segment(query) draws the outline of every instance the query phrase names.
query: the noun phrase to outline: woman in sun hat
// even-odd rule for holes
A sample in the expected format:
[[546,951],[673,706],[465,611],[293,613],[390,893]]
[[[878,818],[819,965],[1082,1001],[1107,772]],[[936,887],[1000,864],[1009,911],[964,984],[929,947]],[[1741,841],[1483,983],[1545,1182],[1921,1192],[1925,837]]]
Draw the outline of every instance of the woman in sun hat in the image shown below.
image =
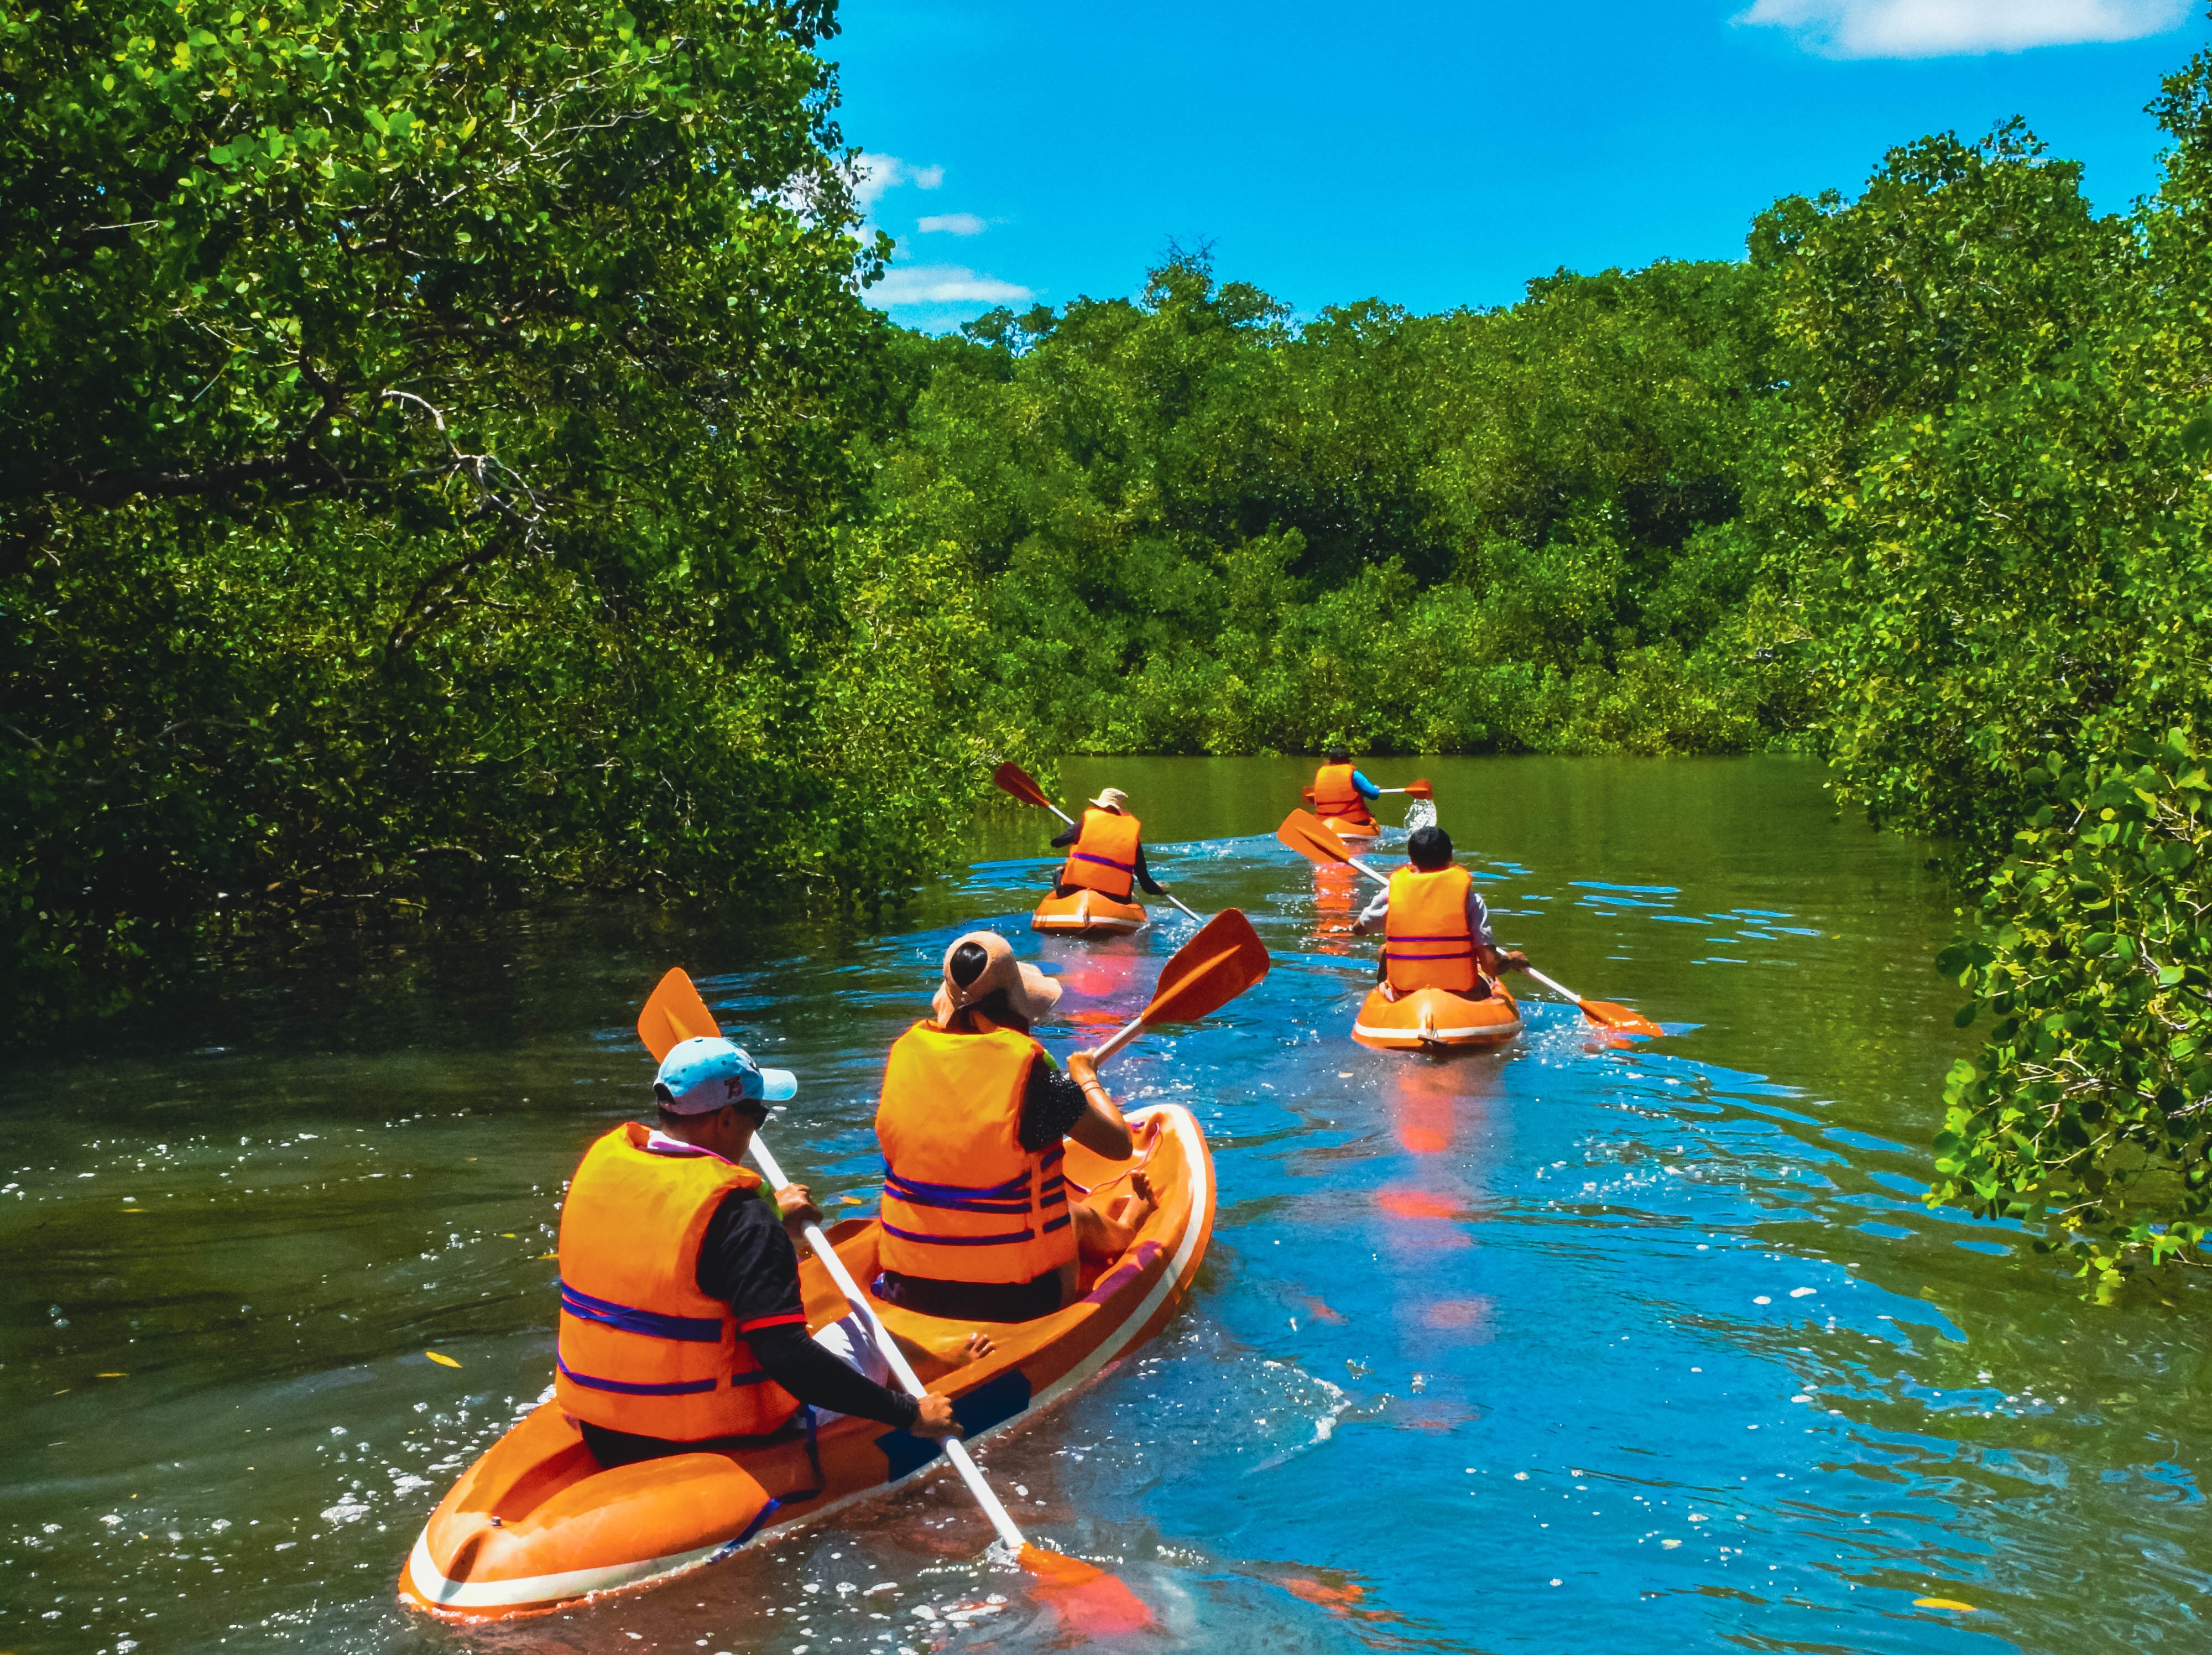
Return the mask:
[[985,1321],[1018,1322],[1052,1313],[1076,1296],[1079,1256],[1118,1255],[1152,1208],[1150,1190],[1140,1172],[1131,1177],[1135,1196],[1119,1198],[1107,1212],[1073,1203],[1061,1165],[1066,1137],[1115,1161],[1131,1156],[1130,1130],[1086,1054],[1076,1054],[1064,1074],[1030,1028],[1059,1001],[1060,983],[1016,959],[1007,939],[987,930],[958,937],[946,951],[931,1016],[901,1036],[890,1054],[875,1126],[886,1162],[878,1296],[927,1315]]

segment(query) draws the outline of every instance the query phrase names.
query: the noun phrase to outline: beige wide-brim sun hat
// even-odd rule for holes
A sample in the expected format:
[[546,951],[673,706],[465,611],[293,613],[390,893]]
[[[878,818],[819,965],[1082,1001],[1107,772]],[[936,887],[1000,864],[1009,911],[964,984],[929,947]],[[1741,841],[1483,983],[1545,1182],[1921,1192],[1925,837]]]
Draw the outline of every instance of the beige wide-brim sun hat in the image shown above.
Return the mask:
[[[1062,993],[1060,982],[1016,959],[1011,944],[1001,934],[980,930],[956,939],[945,952],[942,977],[932,1001],[935,1022],[942,1028],[957,1011],[981,1001],[1000,989],[1006,989],[1011,1010],[1034,1022],[1055,1006]],[[969,943],[982,947],[987,956],[986,966],[964,989],[955,984],[950,973],[953,954]]]
[[1102,790],[1101,794],[1088,802],[1094,806],[1103,809],[1126,810],[1128,804],[1128,797],[1126,793],[1117,788],[1108,788]]

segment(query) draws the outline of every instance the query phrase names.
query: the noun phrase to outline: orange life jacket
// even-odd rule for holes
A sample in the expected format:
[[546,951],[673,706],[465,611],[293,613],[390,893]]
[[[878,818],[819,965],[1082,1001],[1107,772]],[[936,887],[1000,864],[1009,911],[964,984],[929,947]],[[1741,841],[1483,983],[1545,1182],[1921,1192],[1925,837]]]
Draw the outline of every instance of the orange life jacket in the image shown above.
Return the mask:
[[1474,937],[1469,926],[1466,905],[1472,877],[1462,867],[1451,866],[1426,872],[1408,867],[1395,871],[1389,879],[1384,954],[1389,983],[1401,993],[1428,987],[1465,994],[1479,983]]
[[1079,837],[1061,872],[1060,884],[1091,888],[1119,900],[1127,901],[1132,893],[1140,837],[1140,823],[1132,815],[1091,807],[1085,809]]
[[924,1021],[902,1035],[890,1051],[874,1126],[886,1163],[878,1256],[884,1268],[908,1276],[972,1283],[1027,1282],[1077,1258],[1077,1247],[1060,1143],[1032,1154],[1018,1141],[1024,1093],[1032,1063],[1051,1061],[1034,1038],[1012,1030],[954,1034]]
[[574,1419],[618,1431],[683,1441],[773,1432],[798,1409],[799,1401],[763,1373],[740,1334],[801,1316],[736,1327],[729,1305],[701,1292],[696,1276],[702,1238],[713,1214],[732,1191],[759,1190],[759,1176],[706,1150],[648,1148],[648,1129],[633,1123],[617,1127],[591,1145],[572,1180],[563,1206],[558,1246],[561,1292],[556,1387],[561,1407]]
[[1313,806],[1316,815],[1325,818],[1333,817],[1366,824],[1372,820],[1366,803],[1353,782],[1356,766],[1346,764],[1324,764],[1317,770],[1313,785]]

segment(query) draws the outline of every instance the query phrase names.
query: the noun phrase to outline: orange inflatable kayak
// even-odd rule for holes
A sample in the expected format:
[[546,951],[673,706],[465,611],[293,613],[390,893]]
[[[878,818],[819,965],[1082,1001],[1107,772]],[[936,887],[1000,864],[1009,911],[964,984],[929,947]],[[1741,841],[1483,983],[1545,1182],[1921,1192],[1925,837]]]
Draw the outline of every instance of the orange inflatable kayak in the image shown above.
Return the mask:
[[1384,1050],[1436,1050],[1498,1044],[1519,1034],[1522,1026],[1516,1001],[1502,983],[1492,983],[1490,997],[1474,1001],[1440,989],[1425,989],[1400,994],[1393,1001],[1379,983],[1364,999],[1355,1022],[1352,1037],[1360,1044]]
[[[938,1444],[849,1415],[738,1454],[694,1452],[603,1470],[554,1402],[522,1418],[461,1476],[432,1514],[399,1575],[404,1601],[442,1618],[478,1622],[538,1614],[603,1593],[644,1587],[726,1558],[755,1540],[824,1518],[926,1472],[942,1461]],[[990,1357],[927,1379],[952,1398],[969,1442],[1026,1422],[1114,1366],[1162,1329],[1189,1290],[1206,1253],[1216,1208],[1211,1153],[1195,1119],[1181,1105],[1164,1104],[1129,1112],[1138,1153],[1129,1163],[1111,1163],[1071,1142],[1065,1164],[1069,1179],[1103,1196],[1139,1166],[1147,1171],[1159,1207],[1116,1261],[1084,1266],[1085,1298],[1046,1318],[986,1327],[998,1346]],[[879,1302],[875,1308],[893,1330],[939,1349],[955,1348],[977,1324],[943,1322]],[[830,1231],[832,1244],[862,1284],[877,1275],[875,1220],[852,1220]],[[817,1329],[848,1314],[847,1303],[811,1256],[800,1264],[810,1325]]]
[[1146,910],[1134,901],[1122,902],[1094,890],[1080,887],[1066,897],[1048,894],[1038,905],[1032,916],[1032,931],[1067,935],[1125,935],[1133,932],[1147,922]]
[[1341,818],[1331,817],[1323,818],[1323,825],[1340,837],[1350,842],[1364,842],[1380,838],[1383,831],[1382,824],[1376,821],[1355,822]]

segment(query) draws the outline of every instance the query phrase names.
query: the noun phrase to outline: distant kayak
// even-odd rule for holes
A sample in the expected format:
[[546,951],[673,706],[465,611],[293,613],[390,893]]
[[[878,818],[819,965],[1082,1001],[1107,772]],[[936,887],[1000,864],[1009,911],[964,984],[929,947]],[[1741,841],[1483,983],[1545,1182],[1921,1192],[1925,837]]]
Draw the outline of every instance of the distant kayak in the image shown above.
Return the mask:
[[1357,822],[1337,817],[1322,818],[1323,825],[1340,838],[1353,842],[1370,842],[1380,838],[1384,831],[1381,824],[1374,821]]
[[[399,1576],[399,1593],[411,1605],[447,1619],[483,1622],[539,1614],[597,1594],[641,1588],[728,1557],[767,1530],[817,1521],[940,1464],[937,1443],[849,1415],[812,1431],[794,1427],[757,1450],[681,1454],[603,1470],[556,1403],[547,1402],[520,1420],[462,1476],[434,1512]],[[991,1355],[930,1382],[952,1398],[968,1441],[1005,1429],[1054,1405],[1162,1329],[1188,1291],[1206,1251],[1216,1207],[1211,1157],[1200,1127],[1184,1108],[1164,1104],[1129,1113],[1137,1154],[1127,1163],[1109,1162],[1071,1142],[1065,1164],[1071,1183],[1105,1195],[1139,1168],[1147,1172],[1158,1206],[1118,1260],[1083,1267],[1086,1297],[1048,1317],[1018,1323],[983,1323],[998,1347]],[[939,1320],[876,1300],[877,1311],[894,1331],[940,1348],[963,1339],[978,1323]],[[830,1241],[860,1283],[878,1274],[875,1220],[851,1220],[831,1229]],[[811,1256],[799,1267],[810,1328],[841,1319],[849,1307]]]
[[1066,896],[1048,895],[1038,905],[1032,916],[1032,931],[1066,935],[1124,935],[1133,932],[1147,922],[1146,910],[1134,900],[1122,902],[1094,890],[1080,887]]
[[1352,1037],[1360,1044],[1384,1050],[1433,1050],[1494,1045],[1516,1036],[1522,1029],[1516,1002],[1502,984],[1493,984],[1490,997],[1475,1001],[1436,988],[1401,992],[1394,1001],[1379,983],[1364,999],[1355,1022]]

